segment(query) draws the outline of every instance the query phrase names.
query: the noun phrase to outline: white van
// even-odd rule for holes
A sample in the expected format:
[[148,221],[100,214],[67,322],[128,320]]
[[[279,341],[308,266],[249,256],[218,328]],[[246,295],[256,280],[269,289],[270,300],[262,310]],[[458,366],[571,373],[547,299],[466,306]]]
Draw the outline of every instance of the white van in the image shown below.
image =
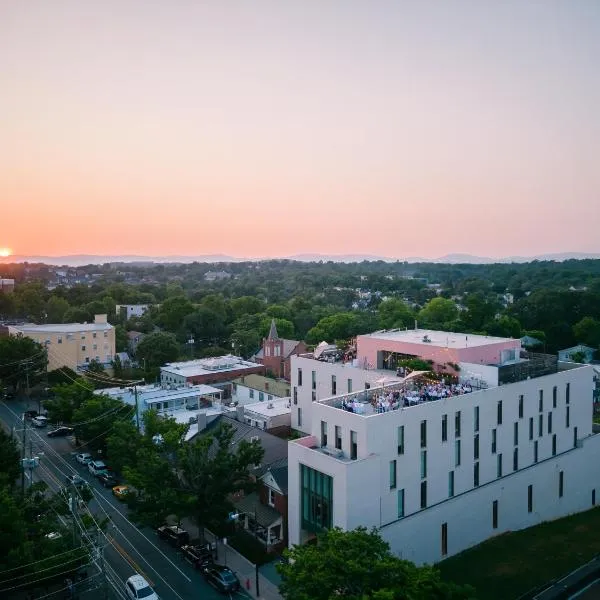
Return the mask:
[[41,428],[46,427],[48,422],[48,418],[44,416],[38,416],[33,418],[31,422],[33,426]]

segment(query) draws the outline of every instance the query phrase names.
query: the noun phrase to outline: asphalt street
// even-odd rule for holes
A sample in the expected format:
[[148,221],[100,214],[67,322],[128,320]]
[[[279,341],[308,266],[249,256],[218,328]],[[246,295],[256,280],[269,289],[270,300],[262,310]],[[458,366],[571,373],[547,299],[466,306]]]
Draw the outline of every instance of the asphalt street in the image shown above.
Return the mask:
[[[210,600],[224,597],[205,581],[201,574],[185,561],[180,553],[158,538],[156,532],[148,528],[138,528],[129,520],[127,507],[113,496],[111,489],[105,489],[89,472],[87,466],[80,465],[74,458],[75,450],[69,438],[47,438],[47,431],[53,428],[40,429],[28,426],[26,433],[26,455],[40,456],[40,464],[32,473],[32,481],[44,480],[54,492],[65,486],[67,476],[76,473],[88,481],[95,497],[87,505],[97,522],[109,518],[109,524],[99,536],[98,545],[103,547],[103,556],[108,579],[116,596],[124,596],[124,584],[127,578],[137,572],[147,579],[161,598],[171,600],[203,599]],[[15,438],[21,442],[23,434],[22,414],[28,407],[27,402],[15,400],[0,403],[0,419],[7,431],[14,430]],[[236,599],[247,598],[244,591],[233,594]],[[37,409],[37,401],[30,401],[31,408]],[[30,481],[28,476],[26,486]]]

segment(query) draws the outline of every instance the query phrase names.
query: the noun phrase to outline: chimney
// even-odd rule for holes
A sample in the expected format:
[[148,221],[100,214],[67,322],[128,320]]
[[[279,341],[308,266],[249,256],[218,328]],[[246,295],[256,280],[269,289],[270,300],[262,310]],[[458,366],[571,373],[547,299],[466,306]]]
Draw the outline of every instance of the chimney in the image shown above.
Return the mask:
[[107,324],[107,314],[96,314],[94,317],[94,323],[97,324]]

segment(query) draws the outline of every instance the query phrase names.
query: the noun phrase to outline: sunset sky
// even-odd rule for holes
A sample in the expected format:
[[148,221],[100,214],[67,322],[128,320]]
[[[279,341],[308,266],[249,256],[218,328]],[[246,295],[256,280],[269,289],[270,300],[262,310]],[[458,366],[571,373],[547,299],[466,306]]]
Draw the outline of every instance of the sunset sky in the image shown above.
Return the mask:
[[2,0],[0,8],[0,245],[18,254],[227,254],[240,257],[268,257],[312,253],[435,257],[454,252],[493,256],[571,251],[600,252],[600,3],[596,0],[527,1],[393,0],[211,0]]

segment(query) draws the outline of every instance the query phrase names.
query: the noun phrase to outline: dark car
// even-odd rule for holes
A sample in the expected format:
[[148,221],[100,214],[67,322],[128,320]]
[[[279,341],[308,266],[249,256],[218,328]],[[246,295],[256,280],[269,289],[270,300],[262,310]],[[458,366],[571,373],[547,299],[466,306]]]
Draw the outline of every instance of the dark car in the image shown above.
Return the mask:
[[69,427],[63,426],[49,432],[48,431],[47,436],[52,438],[55,437],[62,437],[69,436],[73,435],[74,431],[74,429]]
[[106,488],[110,487],[111,488],[115,487],[119,482],[116,476],[113,472],[107,470],[99,473],[97,477],[99,482]]
[[209,544],[204,545],[182,545],[181,550],[185,558],[196,568],[200,570],[204,570],[213,566],[213,552]]
[[204,571],[204,575],[208,583],[209,583],[223,594],[230,593],[240,590],[240,583],[238,579],[231,569],[223,565],[214,564]]
[[25,419],[29,420],[33,418],[38,416],[38,411],[34,410],[28,410],[24,412],[24,415]]
[[87,481],[76,474],[71,475],[67,476],[66,481],[67,485],[73,485],[78,488],[80,488],[85,487],[89,485]]
[[190,538],[189,533],[183,529],[176,526],[163,525],[157,528],[159,537],[169,542],[172,546],[177,547],[187,544],[189,544]]

